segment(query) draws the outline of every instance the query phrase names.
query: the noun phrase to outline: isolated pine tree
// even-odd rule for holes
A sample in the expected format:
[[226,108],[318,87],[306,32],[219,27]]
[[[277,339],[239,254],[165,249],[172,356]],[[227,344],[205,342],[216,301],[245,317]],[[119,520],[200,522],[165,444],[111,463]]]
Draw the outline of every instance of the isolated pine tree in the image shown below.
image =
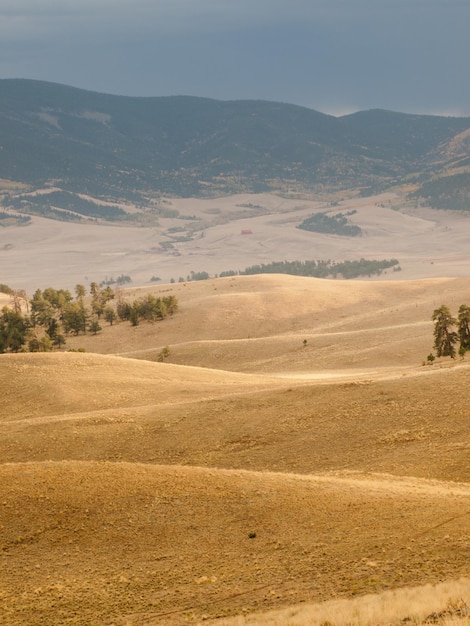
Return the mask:
[[433,311],[432,319],[435,323],[434,328],[434,347],[438,357],[449,356],[454,359],[456,355],[456,350],[455,345],[459,338],[457,332],[451,329],[458,324],[457,319],[452,316],[448,307],[444,305]]
[[468,305],[462,304],[459,309],[458,316],[458,332],[460,343],[460,353],[463,354],[470,349],[470,308]]

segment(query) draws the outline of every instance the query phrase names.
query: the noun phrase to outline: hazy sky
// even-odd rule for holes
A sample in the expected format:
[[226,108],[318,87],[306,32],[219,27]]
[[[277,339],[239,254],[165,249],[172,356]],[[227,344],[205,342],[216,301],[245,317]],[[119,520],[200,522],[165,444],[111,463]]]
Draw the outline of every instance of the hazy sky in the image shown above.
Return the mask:
[[379,108],[407,112],[470,115],[470,83],[467,65],[470,58],[470,0],[0,0],[0,78],[31,78],[57,82],[102,92],[135,96],[192,95],[224,99],[263,99],[293,103],[335,114],[362,109]]

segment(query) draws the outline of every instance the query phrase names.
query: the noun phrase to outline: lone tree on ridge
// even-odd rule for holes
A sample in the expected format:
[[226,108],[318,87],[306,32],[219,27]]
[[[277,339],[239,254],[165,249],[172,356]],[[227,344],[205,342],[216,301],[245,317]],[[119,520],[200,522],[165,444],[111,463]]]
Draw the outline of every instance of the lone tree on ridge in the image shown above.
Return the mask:
[[457,332],[451,329],[457,325],[457,319],[452,316],[448,307],[444,305],[433,311],[432,319],[435,323],[434,330],[434,347],[438,357],[449,356],[454,359],[456,355],[456,350],[455,345],[459,338]]

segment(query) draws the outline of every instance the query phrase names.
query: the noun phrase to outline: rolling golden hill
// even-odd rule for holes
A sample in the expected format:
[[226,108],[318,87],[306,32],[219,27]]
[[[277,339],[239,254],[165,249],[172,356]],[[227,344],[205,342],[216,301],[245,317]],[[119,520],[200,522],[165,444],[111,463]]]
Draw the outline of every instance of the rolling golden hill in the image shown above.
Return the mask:
[[124,460],[129,462],[164,463],[307,473],[341,470],[377,472],[466,482],[470,480],[470,425],[465,391],[470,385],[470,368],[465,364],[447,368],[420,366],[415,373],[383,380],[363,379],[332,382],[264,377],[127,359],[111,356],[70,353],[3,355],[0,373],[3,397],[0,417],[0,462],[62,460]]
[[2,496],[1,595],[4,624],[155,624],[196,623],[204,617],[264,609],[306,600],[324,600],[465,575],[468,570],[468,548],[470,536],[470,487],[446,483],[368,476],[306,476],[175,466],[62,461],[1,465]]
[[[0,624],[196,624],[208,619],[254,614],[250,623],[265,623],[261,612],[304,602],[326,601],[469,576],[470,554],[470,425],[467,396],[470,370],[466,360],[441,360],[431,366],[422,363],[432,348],[432,310],[444,303],[453,309],[470,300],[470,279],[434,279],[406,282],[327,281],[285,276],[257,276],[153,287],[155,293],[175,293],[181,308],[177,315],[160,323],[106,327],[101,335],[74,338],[68,345],[86,348],[88,353],[0,354],[0,572]],[[164,345],[170,348],[168,363],[153,362]],[[146,290],[129,290],[128,297],[141,296]]]
[[[318,371],[386,367],[418,366],[432,349],[432,310],[444,303],[456,312],[460,303],[470,301],[470,281],[466,279],[435,279],[404,281],[338,281],[282,275],[236,276],[235,277],[124,291],[128,298],[139,297],[150,291],[161,296],[174,294],[180,304],[180,313],[162,323],[131,328],[126,324],[105,328],[101,335],[70,338],[67,345],[99,353],[116,354],[155,361],[163,345],[170,348],[169,362],[218,369],[259,373],[313,372]],[[305,338],[308,342],[305,350],[303,344]]]

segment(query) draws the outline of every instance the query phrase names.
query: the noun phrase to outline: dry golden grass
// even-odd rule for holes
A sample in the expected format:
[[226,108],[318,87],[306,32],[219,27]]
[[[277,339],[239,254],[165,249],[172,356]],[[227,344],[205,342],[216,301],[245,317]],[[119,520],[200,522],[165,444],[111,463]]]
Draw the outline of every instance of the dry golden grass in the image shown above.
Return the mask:
[[470,487],[444,483],[434,483],[369,476],[306,476],[188,467],[66,461],[1,465],[2,498],[1,597],[6,624],[92,623],[149,624],[195,622],[206,616],[219,617],[232,612],[248,612],[302,601],[362,594],[394,587],[463,576],[467,572],[470,535]]
[[21,462],[27,460],[120,460],[157,463],[173,463],[247,469],[310,473],[339,470],[368,471],[467,482],[469,477],[470,429],[465,391],[470,383],[470,368],[466,365],[453,368],[420,367],[421,374],[376,381],[364,380],[333,383],[260,377],[96,355],[69,354],[3,355],[0,382],[4,391],[0,422],[0,461]]
[[470,623],[470,607],[463,598],[470,598],[470,579],[461,579],[454,581],[416,587],[400,588],[376,594],[371,594],[355,599],[334,600],[316,604],[299,605],[280,610],[207,622],[208,625],[229,626],[247,626],[255,624],[262,626],[323,626],[327,625],[342,626],[382,626],[404,624],[411,626],[423,626],[431,624],[438,624],[442,626],[462,626]]
[[[402,589],[468,577],[470,557],[470,425],[467,394],[470,370],[466,360],[421,365],[432,346],[431,310],[445,302],[455,310],[470,291],[470,279],[435,279],[405,282],[337,282],[281,276],[258,276],[155,287],[156,293],[175,293],[182,309],[172,318],[153,325],[107,327],[100,337],[79,337],[71,343],[90,352],[72,353],[0,355],[0,624],[106,624],[110,626],[196,623],[242,615],[222,624],[396,624],[407,617],[420,620],[461,595],[469,605],[468,582],[421,590]],[[170,345],[169,363],[152,362],[163,345]],[[413,597],[420,608],[410,613]]]
[[[171,352],[169,362],[220,369],[264,373],[308,372],[398,366],[418,366],[432,349],[432,310],[445,302],[456,312],[469,290],[470,281],[466,279],[436,279],[388,282],[338,281],[280,275],[244,276],[125,291],[130,299],[150,291],[163,295],[175,294],[180,304],[180,313],[162,323],[129,328],[128,323],[106,328],[100,335],[69,340],[70,347],[81,347],[94,352],[115,353],[155,361],[161,348],[168,345]],[[307,339],[307,347],[303,349],[303,339]]]
[[0,292],[0,309],[1,309],[5,306],[9,306],[11,301],[11,300],[10,296]]
[[0,420],[14,421],[19,419],[58,416],[70,416],[78,412],[127,408],[186,403],[241,392],[247,392],[275,386],[275,382],[268,378],[189,367],[147,362],[137,362],[118,357],[78,353],[35,353],[31,354],[3,354],[0,375],[0,385],[4,391],[0,408]]

